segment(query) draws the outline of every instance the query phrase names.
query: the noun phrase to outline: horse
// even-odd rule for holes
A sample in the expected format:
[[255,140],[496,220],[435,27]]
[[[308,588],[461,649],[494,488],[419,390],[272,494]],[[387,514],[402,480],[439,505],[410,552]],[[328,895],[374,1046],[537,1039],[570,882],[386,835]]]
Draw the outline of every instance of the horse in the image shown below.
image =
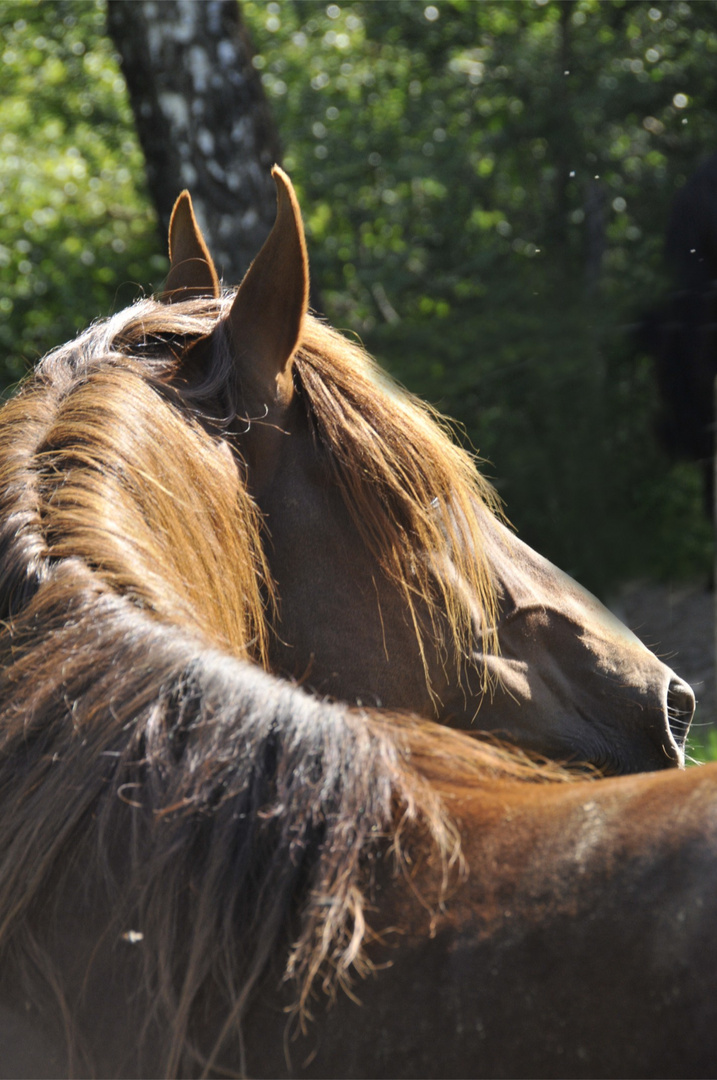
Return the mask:
[[[585,761],[612,772],[652,768],[679,761],[693,704],[691,691],[588,594],[520,542],[498,518],[496,499],[468,456],[439,430],[432,415],[381,377],[365,353],[307,314],[309,268],[300,211],[291,184],[277,171],[278,209],[275,228],[235,296],[221,298],[215,269],[187,197],[180,198],[169,230],[173,266],[162,298],[179,314],[177,300],[203,296],[221,316],[168,376],[215,425],[219,416],[244,465],[246,485],[271,537],[265,551],[279,604],[277,633],[271,639],[269,663],[273,672],[298,679],[319,694],[380,707],[405,709],[455,726],[487,728],[540,754]],[[154,309],[154,317],[164,322],[166,309]]]
[[694,700],[689,688],[581,588],[516,539],[468,454],[452,443],[432,412],[390,383],[362,351],[309,314],[306,244],[296,195],[287,176],[276,167],[277,222],[238,290],[223,290],[186,192],[179,198],[170,225],[170,271],[163,292],[99,323],[46,357],[0,413],[0,1040],[0,1074],[47,1075],[609,1075],[705,1074],[715,1050],[712,964],[714,770],[681,771]]

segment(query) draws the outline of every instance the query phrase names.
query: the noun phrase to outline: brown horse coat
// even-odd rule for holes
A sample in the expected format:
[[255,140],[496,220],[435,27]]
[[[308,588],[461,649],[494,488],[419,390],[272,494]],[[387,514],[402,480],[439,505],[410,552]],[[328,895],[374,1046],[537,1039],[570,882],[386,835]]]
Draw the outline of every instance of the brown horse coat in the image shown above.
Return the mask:
[[[285,954],[277,955],[244,1022],[245,1043],[225,1045],[219,1065],[250,1076],[365,1077],[712,1077],[717,1059],[715,908],[717,904],[717,794],[715,766],[696,771],[544,786],[497,779],[476,788],[444,781],[439,788],[458,815],[470,877],[454,886],[442,911],[433,904],[440,874],[420,846],[409,849],[413,862],[398,874],[389,860],[375,869],[373,928],[384,937],[366,950],[376,969],[330,1003],[319,993],[303,1036],[286,1024],[294,992],[280,981]],[[88,976],[87,958],[104,913],[98,905],[96,924],[76,912],[65,913],[54,944],[63,972],[74,976],[69,1006],[99,1076],[157,1075],[163,1070],[160,1033],[138,1054],[137,1039],[143,1020],[140,944],[102,940]],[[33,1075],[67,1075],[66,1054],[54,1020],[35,1006],[28,1013],[33,1047],[38,1031],[54,1039]],[[219,1031],[226,1012],[208,1006],[203,1012],[207,1042]],[[75,1065],[77,1074],[86,1075],[86,1064]]]
[[236,294],[222,294],[187,195],[180,198],[169,230],[173,266],[161,301],[142,301],[49,355],[0,415],[0,1036],[0,1070],[28,1075],[607,1075],[708,1074],[713,1059],[713,770],[595,781],[477,739],[477,731],[495,731],[525,748],[617,772],[679,765],[694,703],[690,690],[587,594],[521,543],[496,519],[491,491],[426,410],[382,380],[364,353],[306,314],[308,267],[298,204],[287,177],[276,171],[279,205],[276,227]]

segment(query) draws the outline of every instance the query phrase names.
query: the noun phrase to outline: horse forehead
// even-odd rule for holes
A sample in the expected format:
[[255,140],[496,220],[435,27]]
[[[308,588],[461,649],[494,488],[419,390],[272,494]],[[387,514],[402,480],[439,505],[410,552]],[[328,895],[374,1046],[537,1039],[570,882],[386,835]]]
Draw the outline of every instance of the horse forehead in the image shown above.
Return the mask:
[[522,541],[497,519],[484,512],[481,523],[484,547],[488,557],[496,585],[504,600],[516,605],[544,603],[549,610],[558,609],[568,611],[574,606],[582,607],[586,605],[600,607],[599,602],[570,577]]
[[523,638],[530,632],[535,635],[536,644],[550,640],[552,648],[560,649],[560,641],[582,640],[594,652],[605,651],[605,663],[619,667],[632,664],[637,656],[644,657],[646,650],[635,634],[595,597],[570,577],[519,539],[496,519],[485,514],[483,534],[484,542],[499,598],[500,624],[505,628],[512,618],[521,616]]

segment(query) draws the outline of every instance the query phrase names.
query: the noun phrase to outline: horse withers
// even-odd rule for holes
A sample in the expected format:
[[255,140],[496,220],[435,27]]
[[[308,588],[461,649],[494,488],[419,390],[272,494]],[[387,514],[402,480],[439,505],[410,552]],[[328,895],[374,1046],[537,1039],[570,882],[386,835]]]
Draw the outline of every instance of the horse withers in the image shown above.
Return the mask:
[[[704,1074],[714,1052],[714,966],[709,940],[715,897],[713,772],[657,771],[681,763],[693,702],[690,691],[591,597],[524,545],[498,520],[490,489],[421,405],[386,382],[363,353],[306,313],[308,270],[301,218],[291,184],[277,169],[278,213],[274,229],[237,292],[222,293],[187,195],[180,197],[170,228],[171,272],[160,300],[143,300],[47,356],[0,414],[0,997],[0,1068],[30,1075],[615,1075],[621,1062],[634,1075]],[[596,780],[562,766],[569,760],[609,773],[653,769],[650,775]],[[29,1031],[45,1038],[34,1059],[22,1055]]]

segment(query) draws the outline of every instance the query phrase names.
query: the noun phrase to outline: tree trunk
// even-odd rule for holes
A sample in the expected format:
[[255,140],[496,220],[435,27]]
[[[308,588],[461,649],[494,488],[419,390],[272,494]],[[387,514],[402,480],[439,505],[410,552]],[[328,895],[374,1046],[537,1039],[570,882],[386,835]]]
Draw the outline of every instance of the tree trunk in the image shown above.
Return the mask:
[[176,196],[185,188],[190,190],[198,218],[220,273],[228,283],[238,283],[267,235],[274,220],[276,201],[269,168],[280,159],[279,141],[258,74],[253,67],[251,44],[235,0],[108,0],[108,30],[118,50],[146,160],[149,189],[165,231]]

